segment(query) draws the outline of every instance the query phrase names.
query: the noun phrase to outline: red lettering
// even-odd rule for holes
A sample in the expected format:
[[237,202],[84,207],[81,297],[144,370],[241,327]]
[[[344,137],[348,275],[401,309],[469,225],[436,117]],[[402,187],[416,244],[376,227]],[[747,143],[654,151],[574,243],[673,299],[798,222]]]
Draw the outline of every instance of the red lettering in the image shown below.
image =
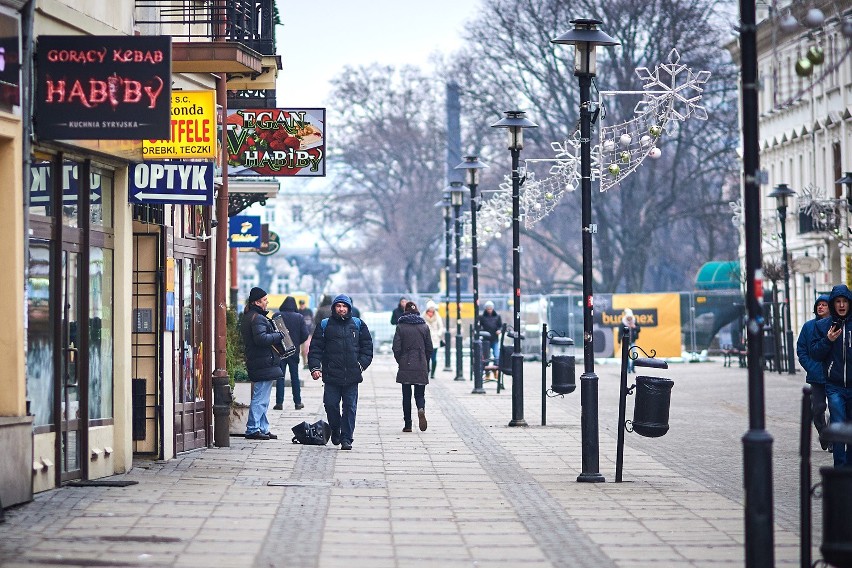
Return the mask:
[[75,81],[68,95],[68,102],[73,102],[74,98],[79,98],[81,104],[88,108],[92,108],[88,101],[84,90],[82,86],[79,81]]
[[47,80],[46,83],[47,90],[45,103],[53,103],[54,96],[58,96],[58,103],[64,102],[65,96],[65,81],[63,80],[57,81]]
[[124,80],[125,88],[125,92],[123,102],[130,103],[135,103],[141,101],[142,93],[141,91],[142,87],[140,81],[130,80]]
[[89,81],[90,87],[89,102],[95,104],[99,104],[106,101],[108,95],[106,82],[93,79]]

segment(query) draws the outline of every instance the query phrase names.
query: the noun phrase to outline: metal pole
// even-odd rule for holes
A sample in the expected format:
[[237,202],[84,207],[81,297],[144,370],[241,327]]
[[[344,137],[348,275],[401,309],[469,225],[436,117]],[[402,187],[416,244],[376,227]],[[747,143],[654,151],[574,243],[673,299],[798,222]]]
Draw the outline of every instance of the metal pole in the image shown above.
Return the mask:
[[577,482],[604,482],[605,478],[599,472],[598,392],[598,378],[594,371],[593,326],[592,253],[592,235],[596,230],[596,226],[591,223],[591,115],[590,104],[591,76],[587,74],[578,75],[580,91],[581,196],[582,238],[582,263],[584,347],[584,373],[580,376],[581,388],[581,421],[582,473],[577,477]]
[[627,372],[630,340],[629,342],[630,333],[629,329],[626,325],[622,325],[622,346],[620,385],[619,408],[617,431],[617,450],[616,459],[615,482],[619,483],[622,482],[624,438],[625,430],[627,386]]
[[455,276],[456,282],[456,339],[455,343],[456,349],[456,375],[454,380],[459,381],[465,380],[463,376],[463,341],[461,315],[461,281],[460,236],[461,232],[460,209],[460,205],[454,205],[455,235],[455,266],[456,272]]
[[541,425],[546,426],[546,400],[547,396],[546,371],[548,365],[547,358],[547,323],[542,323],[541,342],[541,356],[542,368],[541,379],[542,383],[541,394]]
[[795,356],[793,346],[793,333],[791,327],[790,288],[790,282],[787,243],[786,222],[786,206],[778,207],[779,218],[781,222],[782,258],[785,292],[785,349],[787,365],[787,370],[789,374],[796,374]]
[[762,315],[763,289],[761,262],[760,165],[759,160],[757,37],[755,0],[740,0],[740,22],[743,167],[746,295],[747,313],[749,430],[743,435],[745,518],[745,568],[774,567],[772,448],[773,439],[765,428],[765,412],[762,329],[764,322]]
[[472,347],[471,358],[471,365],[474,382],[473,394],[486,394],[483,384],[482,351],[483,347],[479,334],[479,324],[478,311],[479,307],[478,276],[477,227],[476,223],[477,217],[477,198],[476,194],[477,184],[473,182],[473,176],[471,176],[470,190],[471,236],[473,306],[474,310],[471,343]]
[[811,516],[811,464],[810,457],[811,449],[812,391],[810,385],[804,385],[803,390],[803,395],[801,411],[800,438],[800,568],[811,568],[812,547]]
[[448,210],[445,215],[445,322],[444,345],[445,366],[443,371],[451,371],[451,334],[449,326],[450,320],[450,270],[451,240],[452,236],[451,229],[451,219]]
[[521,296],[520,279],[520,231],[519,222],[520,212],[519,197],[520,183],[519,160],[520,150],[512,147],[511,152],[512,168],[513,250],[513,306],[514,340],[512,359],[512,418],[508,426],[527,426],[524,416],[523,395],[523,363],[524,357],[521,351],[521,339],[522,329],[520,311]]

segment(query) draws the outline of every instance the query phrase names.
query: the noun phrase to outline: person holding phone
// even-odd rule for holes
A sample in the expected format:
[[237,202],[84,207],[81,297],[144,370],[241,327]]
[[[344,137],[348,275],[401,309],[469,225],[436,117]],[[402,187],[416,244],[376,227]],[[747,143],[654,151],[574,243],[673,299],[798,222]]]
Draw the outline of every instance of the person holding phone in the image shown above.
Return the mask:
[[[849,316],[852,293],[846,285],[841,284],[833,287],[829,297],[829,306],[831,317],[824,318],[816,322],[814,337],[811,344],[810,354],[815,360],[823,362],[826,375],[825,389],[831,423],[840,423],[849,421],[852,416],[852,355],[852,320]],[[842,467],[847,465],[847,444],[835,443],[833,447],[834,467]]]

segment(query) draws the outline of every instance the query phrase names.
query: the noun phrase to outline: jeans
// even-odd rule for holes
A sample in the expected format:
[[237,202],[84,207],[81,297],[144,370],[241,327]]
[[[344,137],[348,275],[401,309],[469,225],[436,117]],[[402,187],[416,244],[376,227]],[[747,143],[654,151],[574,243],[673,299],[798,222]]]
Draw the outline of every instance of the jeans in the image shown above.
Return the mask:
[[[846,422],[849,415],[849,405],[852,400],[852,389],[837,386],[830,384],[826,384],[826,393],[831,423],[839,423]],[[846,466],[847,462],[847,445],[835,442],[833,446],[834,467]]]
[[[358,383],[344,386],[325,382],[323,400],[329,425],[334,433],[339,432],[341,442],[352,444],[355,424],[358,395]],[[341,401],[342,403],[342,416],[341,413]]]
[[267,416],[267,411],[269,404],[273,381],[258,381],[252,383],[252,390],[246,432],[246,436],[258,432],[269,433],[269,422]]
[[299,372],[299,356],[297,354],[281,361],[281,367],[286,375],[276,380],[276,405],[283,405],[285,394],[285,385],[287,368],[289,367],[294,404],[301,404]]
[[434,347],[432,353],[431,358],[430,369],[430,373],[431,377],[434,377],[437,365],[437,347]]
[[414,388],[414,398],[417,409],[425,408],[425,389],[426,385],[416,384],[418,385],[402,384],[402,402],[403,406],[404,422],[406,426],[410,426],[412,423],[411,411],[412,411],[411,405],[412,385]]
[[492,354],[495,363],[499,363],[500,351],[500,347],[499,340],[490,342],[490,347]]

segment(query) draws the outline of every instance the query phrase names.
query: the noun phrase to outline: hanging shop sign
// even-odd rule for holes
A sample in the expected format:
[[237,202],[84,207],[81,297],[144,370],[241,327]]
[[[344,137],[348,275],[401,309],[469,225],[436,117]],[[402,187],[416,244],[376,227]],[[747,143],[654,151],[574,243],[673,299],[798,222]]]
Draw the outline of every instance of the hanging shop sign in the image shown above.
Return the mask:
[[217,135],[215,91],[174,91],[171,97],[171,115],[170,138],[159,140],[143,140],[143,159],[184,158],[201,158],[216,159]]
[[20,95],[21,73],[20,55],[21,51],[20,24],[20,15],[0,5],[0,109],[7,111],[18,113],[20,109]]
[[[52,189],[53,189],[52,162],[37,162],[30,167],[30,203],[34,205],[46,205],[50,203]],[[71,161],[64,161],[62,168],[61,176],[62,182],[62,196],[63,205],[72,205],[77,203],[79,198],[79,164]],[[90,175],[90,203],[99,205],[101,198],[101,175],[92,171]]]
[[229,217],[228,238],[230,248],[240,248],[259,249],[262,238],[262,228],[260,216],[237,215]]
[[171,36],[39,36],[37,52],[37,93],[34,117],[36,135],[41,139],[111,139],[115,140],[166,139],[171,136]]
[[131,203],[152,203],[213,205],[213,161],[183,161],[175,160],[173,161],[151,161],[130,164],[128,200]]
[[318,177],[325,176],[325,108],[294,108],[290,109],[248,109],[230,110],[226,119],[229,177],[254,176],[303,176]]

